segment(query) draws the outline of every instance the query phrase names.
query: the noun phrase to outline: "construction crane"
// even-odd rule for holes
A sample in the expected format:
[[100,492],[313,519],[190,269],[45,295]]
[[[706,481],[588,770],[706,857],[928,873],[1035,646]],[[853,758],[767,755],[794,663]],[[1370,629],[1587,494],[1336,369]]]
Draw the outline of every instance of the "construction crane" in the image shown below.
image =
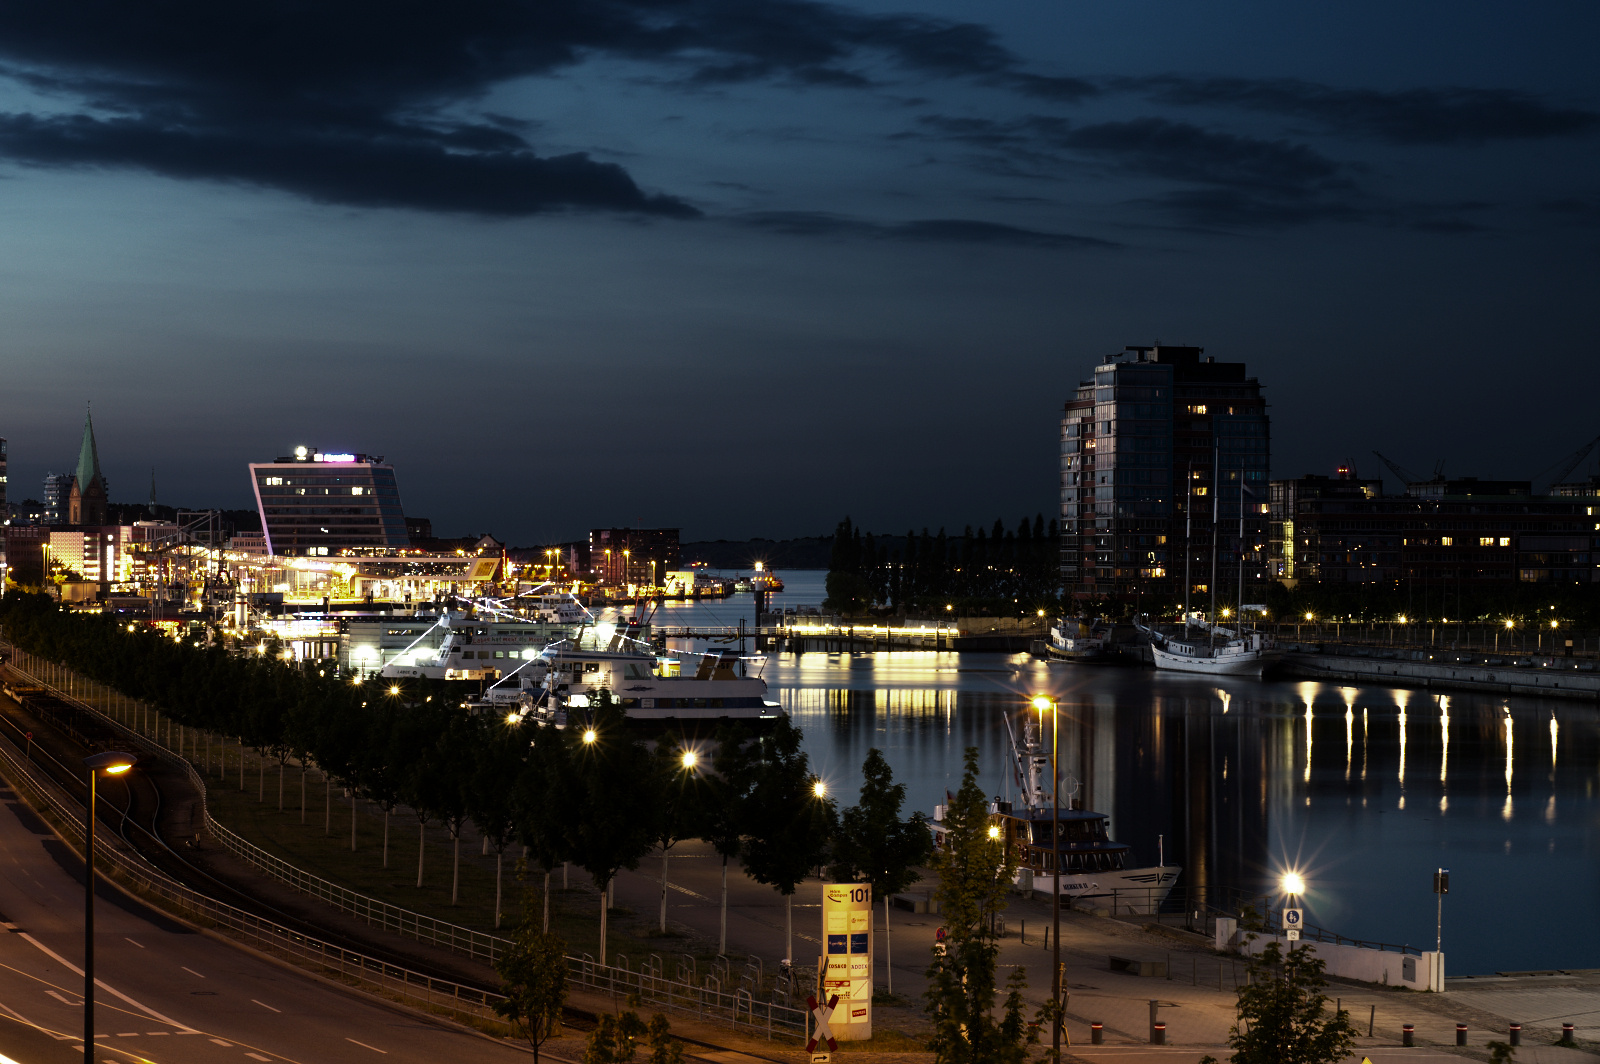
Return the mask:
[[1384,463],[1405,486],[1424,482],[1425,478],[1420,477],[1375,450],[1371,452]]
[[1534,494],[1545,494],[1563,481],[1589,454],[1600,442],[1600,437],[1596,437],[1585,445],[1539,473],[1533,478],[1535,482],[1545,482],[1551,469],[1555,469],[1554,475],[1548,477],[1548,481],[1545,485],[1545,491],[1538,491]]

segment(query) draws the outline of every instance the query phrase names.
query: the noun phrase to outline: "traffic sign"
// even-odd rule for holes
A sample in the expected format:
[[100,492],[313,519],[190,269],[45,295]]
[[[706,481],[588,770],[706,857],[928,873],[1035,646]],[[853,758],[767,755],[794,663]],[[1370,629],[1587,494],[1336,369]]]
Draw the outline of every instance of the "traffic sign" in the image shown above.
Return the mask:
[[1292,928],[1286,931],[1286,939],[1291,942],[1298,941],[1301,939],[1301,930]]
[[819,1041],[826,1042],[830,1051],[837,1051],[838,1046],[828,1021],[840,999],[835,993],[824,1005],[819,1005],[816,996],[809,996],[807,1000],[808,1007],[815,1020],[815,1028],[812,1038],[807,1042],[806,1053],[815,1052]]
[[1296,907],[1283,909],[1283,926],[1287,929],[1300,929],[1303,925],[1303,909]]

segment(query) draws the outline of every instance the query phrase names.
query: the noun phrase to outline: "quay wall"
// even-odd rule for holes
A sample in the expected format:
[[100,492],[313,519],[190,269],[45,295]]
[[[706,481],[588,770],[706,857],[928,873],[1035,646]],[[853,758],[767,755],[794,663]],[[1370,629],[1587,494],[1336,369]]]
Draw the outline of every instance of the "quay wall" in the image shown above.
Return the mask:
[[1444,690],[1460,690],[1600,701],[1600,673],[1577,671],[1565,657],[1533,659],[1537,664],[1521,666],[1431,661],[1410,661],[1291,650],[1275,669],[1279,675],[1295,678],[1350,682],[1361,684],[1386,684]]
[[[1405,987],[1413,990],[1442,992],[1444,988],[1444,956],[1442,952],[1424,951],[1420,955],[1360,946],[1303,940],[1294,947],[1310,949],[1325,962],[1327,975],[1381,985]],[[1219,951],[1234,951],[1247,955],[1260,954],[1271,942],[1277,942],[1284,951],[1291,945],[1281,935],[1259,934],[1249,942],[1238,930],[1235,918],[1221,918],[1216,921],[1215,946]]]

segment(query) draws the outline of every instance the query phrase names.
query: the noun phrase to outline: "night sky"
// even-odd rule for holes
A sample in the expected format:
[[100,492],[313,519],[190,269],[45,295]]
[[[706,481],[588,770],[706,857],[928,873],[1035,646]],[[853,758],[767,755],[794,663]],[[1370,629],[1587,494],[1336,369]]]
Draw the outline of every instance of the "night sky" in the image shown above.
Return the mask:
[[884,532],[1055,513],[1058,410],[1099,357],[1135,343],[1199,344],[1220,361],[1247,361],[1272,403],[1274,476],[1329,471],[1342,461],[1379,474],[1374,448],[1423,473],[1529,478],[1598,434],[1600,263],[1600,7],[1582,3],[1132,3],[742,0],[137,4],[12,2],[0,10],[0,433],[11,441],[11,499],[40,495],[40,477],[72,466],[88,400],[113,501],[143,501],[153,466],[164,503],[251,506],[245,465],[307,445],[384,454],[395,464],[407,512],[430,517],[441,536],[486,531],[528,545],[607,525],[679,525],[689,539],[822,534],[844,515]]

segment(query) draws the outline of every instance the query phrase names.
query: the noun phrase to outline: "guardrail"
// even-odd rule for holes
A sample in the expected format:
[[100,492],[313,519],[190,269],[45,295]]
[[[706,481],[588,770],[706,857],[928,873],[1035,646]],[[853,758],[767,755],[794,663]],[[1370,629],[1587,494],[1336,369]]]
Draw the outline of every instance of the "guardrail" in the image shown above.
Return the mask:
[[[170,908],[201,923],[221,928],[258,950],[293,960],[301,965],[347,981],[372,987],[412,1002],[489,1019],[495,1018],[493,1004],[503,996],[438,978],[339,947],[219,902],[171,879],[138,858],[110,845],[97,849],[97,863],[102,860],[111,865],[115,876],[141,893],[166,903]],[[59,797],[51,781],[40,779],[32,766],[19,757],[9,736],[0,745],[0,767],[13,787],[24,791],[54,814],[59,829],[72,838],[81,850],[84,834],[83,812]]]
[[207,784],[192,763],[75,696],[61,690],[18,665],[14,659],[8,663],[13,670],[52,691],[58,697],[97,715],[165,762],[183,772],[200,794],[202,815],[207,828],[225,849],[274,879],[377,927],[492,963],[510,944],[509,940],[412,911],[357,892],[304,871],[237,835],[209,814]]

